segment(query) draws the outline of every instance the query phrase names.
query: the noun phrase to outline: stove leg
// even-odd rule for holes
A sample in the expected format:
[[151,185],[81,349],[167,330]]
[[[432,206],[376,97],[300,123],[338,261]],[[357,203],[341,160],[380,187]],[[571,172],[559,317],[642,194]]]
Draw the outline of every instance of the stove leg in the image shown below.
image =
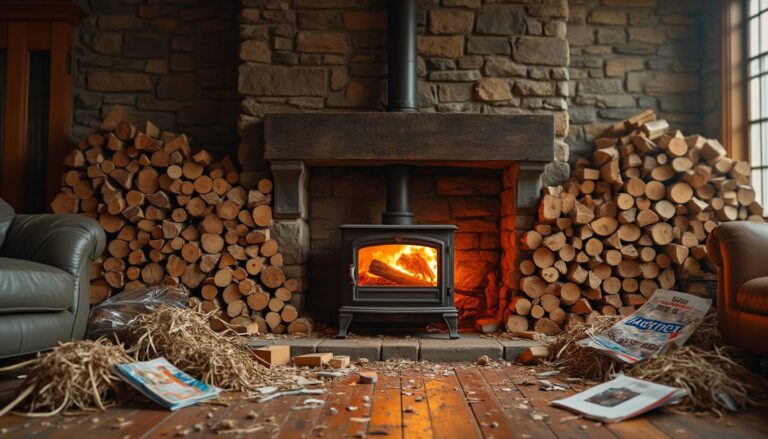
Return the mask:
[[448,327],[449,331],[449,335],[451,339],[459,339],[458,329],[457,331],[458,325],[458,318],[457,314],[451,313],[443,313],[443,317]]
[[348,329],[353,319],[353,313],[339,313],[339,331],[336,337],[338,339],[342,339],[346,338],[348,333]]

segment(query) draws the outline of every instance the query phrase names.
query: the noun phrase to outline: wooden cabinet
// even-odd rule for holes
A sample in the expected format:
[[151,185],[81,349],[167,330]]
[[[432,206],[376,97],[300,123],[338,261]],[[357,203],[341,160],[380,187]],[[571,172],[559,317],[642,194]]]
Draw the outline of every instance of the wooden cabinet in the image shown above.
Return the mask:
[[69,1],[22,1],[14,2],[0,1],[0,196],[12,205],[18,212],[33,213],[48,211],[48,204],[57,191],[62,170],[62,162],[71,144],[69,133],[72,123],[72,83],[71,79],[73,30],[86,13]]

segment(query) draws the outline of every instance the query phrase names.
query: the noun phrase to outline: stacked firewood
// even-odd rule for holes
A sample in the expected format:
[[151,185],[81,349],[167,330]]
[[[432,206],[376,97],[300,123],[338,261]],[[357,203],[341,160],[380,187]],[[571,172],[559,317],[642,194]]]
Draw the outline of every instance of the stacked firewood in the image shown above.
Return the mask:
[[659,288],[669,289],[678,287],[690,275],[704,276],[715,271],[707,259],[706,236],[721,222],[737,220],[762,221],[762,209],[749,182],[750,168],[748,162],[727,159],[725,149],[718,141],[697,135],[685,136],[678,130],[670,131],[668,123],[649,110],[612,126],[596,139],[592,160],[577,160],[571,182],[561,186],[544,188],[537,225],[520,236],[522,248],[531,253],[520,262],[520,292],[510,302],[506,324],[508,331],[516,332],[530,329],[547,334],[556,334],[570,322],[583,321],[597,315],[627,315],[643,304]]
[[257,189],[248,191],[238,185],[239,175],[229,157],[218,162],[204,150],[192,154],[187,135],[161,131],[149,121],[134,126],[121,107],[115,106],[100,126],[100,131],[92,134],[67,156],[64,164],[70,169],[63,174],[61,191],[50,204],[54,213],[79,213],[97,219],[107,234],[107,249],[95,262],[91,271],[90,301],[94,305],[120,290],[160,284],[183,285],[194,293],[192,304],[207,312],[218,311],[210,323],[218,330],[230,325],[248,332],[311,332],[311,320],[301,316],[291,299],[300,286],[296,279],[286,279],[282,269],[283,257],[275,240],[270,238],[272,182],[266,178],[258,182]]

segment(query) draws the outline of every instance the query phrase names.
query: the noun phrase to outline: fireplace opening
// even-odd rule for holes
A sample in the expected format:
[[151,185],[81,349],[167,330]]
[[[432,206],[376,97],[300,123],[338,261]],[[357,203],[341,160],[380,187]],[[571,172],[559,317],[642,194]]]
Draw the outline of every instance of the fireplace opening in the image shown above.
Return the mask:
[[429,246],[402,244],[385,244],[361,248],[358,252],[357,261],[357,282],[359,286],[414,287],[437,287],[439,261],[437,249]]

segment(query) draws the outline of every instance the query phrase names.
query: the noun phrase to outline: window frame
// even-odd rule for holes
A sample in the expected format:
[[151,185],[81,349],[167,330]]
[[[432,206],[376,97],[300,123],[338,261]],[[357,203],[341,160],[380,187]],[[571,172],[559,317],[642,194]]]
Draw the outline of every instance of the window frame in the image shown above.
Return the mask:
[[746,13],[748,0],[723,0],[722,26],[725,31],[721,49],[722,53],[721,133],[723,144],[731,158],[735,160],[749,160],[750,135],[749,130],[749,94],[747,78],[748,74],[747,27]]

